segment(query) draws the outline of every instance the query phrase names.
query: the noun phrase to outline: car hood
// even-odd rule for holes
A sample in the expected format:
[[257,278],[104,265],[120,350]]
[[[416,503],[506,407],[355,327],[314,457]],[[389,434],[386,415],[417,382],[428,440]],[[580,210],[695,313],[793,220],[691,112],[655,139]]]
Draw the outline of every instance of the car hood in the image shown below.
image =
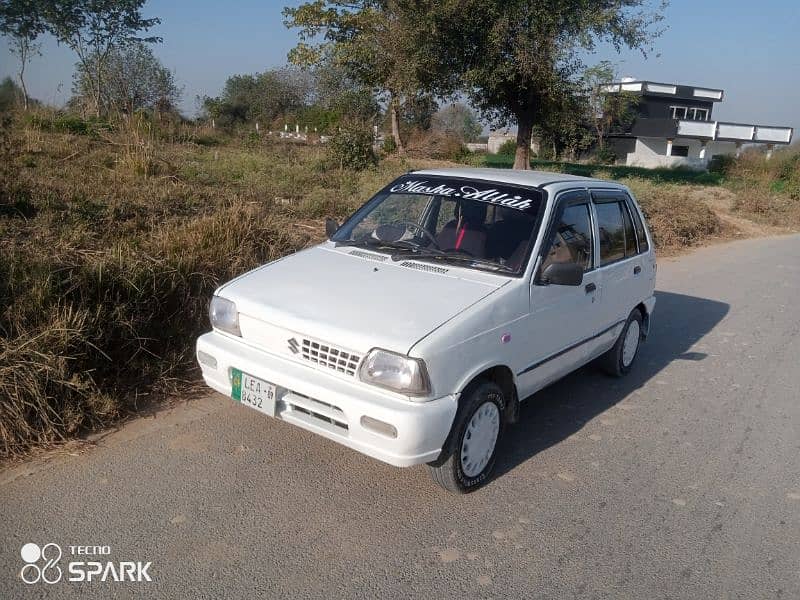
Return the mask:
[[408,260],[395,262],[387,255],[345,246],[336,248],[331,242],[319,246],[291,255],[250,272],[222,287],[217,294],[236,303],[240,314],[293,332],[306,335],[360,352],[379,347],[406,354],[414,344],[445,322],[509,282],[507,277],[441,264]]

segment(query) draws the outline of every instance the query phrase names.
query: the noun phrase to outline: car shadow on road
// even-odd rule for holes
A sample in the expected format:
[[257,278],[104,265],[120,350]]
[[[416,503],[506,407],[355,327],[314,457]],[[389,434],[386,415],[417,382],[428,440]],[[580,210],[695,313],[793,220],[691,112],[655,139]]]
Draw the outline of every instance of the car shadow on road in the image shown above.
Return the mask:
[[716,326],[730,310],[728,304],[708,299],[667,292],[656,292],[657,302],[649,337],[640,349],[636,364],[628,375],[619,379],[605,375],[595,364],[589,364],[523,401],[519,422],[507,430],[496,464],[496,478],[501,476],[542,451],[560,442],[581,429],[591,420],[619,402],[654,377],[672,362],[678,360],[701,361],[706,358],[706,353],[689,350]]

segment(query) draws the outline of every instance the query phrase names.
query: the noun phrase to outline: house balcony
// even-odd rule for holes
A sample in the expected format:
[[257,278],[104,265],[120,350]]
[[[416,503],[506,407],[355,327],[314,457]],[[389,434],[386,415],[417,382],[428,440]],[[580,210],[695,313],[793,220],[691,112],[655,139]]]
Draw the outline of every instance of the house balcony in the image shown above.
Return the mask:
[[694,138],[719,141],[728,141],[745,143],[788,144],[792,141],[793,129],[789,127],[781,127],[710,121],[709,122],[685,120],[677,120],[674,134],[666,137],[675,137]]

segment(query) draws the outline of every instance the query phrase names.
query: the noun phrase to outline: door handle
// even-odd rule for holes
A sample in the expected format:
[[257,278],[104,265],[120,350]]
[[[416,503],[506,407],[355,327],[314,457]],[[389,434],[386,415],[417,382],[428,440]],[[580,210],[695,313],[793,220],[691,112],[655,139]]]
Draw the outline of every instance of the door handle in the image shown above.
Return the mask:
[[588,294],[593,292],[597,289],[595,283],[589,283],[585,285],[585,292]]
[[637,266],[639,265],[635,266],[633,271],[634,275],[637,275],[641,273],[641,266]]

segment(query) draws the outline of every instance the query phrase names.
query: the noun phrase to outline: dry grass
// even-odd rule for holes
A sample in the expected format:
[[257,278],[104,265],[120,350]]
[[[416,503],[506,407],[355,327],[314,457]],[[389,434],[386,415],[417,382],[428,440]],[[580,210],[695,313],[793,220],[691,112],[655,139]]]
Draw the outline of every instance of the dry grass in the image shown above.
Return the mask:
[[734,210],[744,216],[758,221],[777,226],[800,227],[800,149],[789,147],[775,152],[771,159],[767,160],[764,154],[753,152],[747,152],[727,168],[731,188],[737,192],[737,200],[734,204]]
[[630,188],[641,205],[657,247],[662,252],[673,253],[686,248],[706,243],[723,232],[722,222],[712,209],[706,204],[697,200],[693,186],[670,184],[657,184],[649,181],[633,178],[621,180]]
[[390,179],[418,164],[388,159],[375,169],[358,173],[332,167],[323,149],[293,145],[265,145],[251,142],[213,146],[163,142],[163,133],[145,121],[134,120],[94,135],[55,133],[40,123],[17,124],[2,138],[2,196],[0,200],[0,457],[24,454],[30,447],[56,443],[85,430],[104,426],[141,407],[142,403],[170,392],[178,382],[195,379],[193,341],[207,326],[207,302],[218,284],[254,267],[321,240],[323,236],[322,216],[346,216]]

